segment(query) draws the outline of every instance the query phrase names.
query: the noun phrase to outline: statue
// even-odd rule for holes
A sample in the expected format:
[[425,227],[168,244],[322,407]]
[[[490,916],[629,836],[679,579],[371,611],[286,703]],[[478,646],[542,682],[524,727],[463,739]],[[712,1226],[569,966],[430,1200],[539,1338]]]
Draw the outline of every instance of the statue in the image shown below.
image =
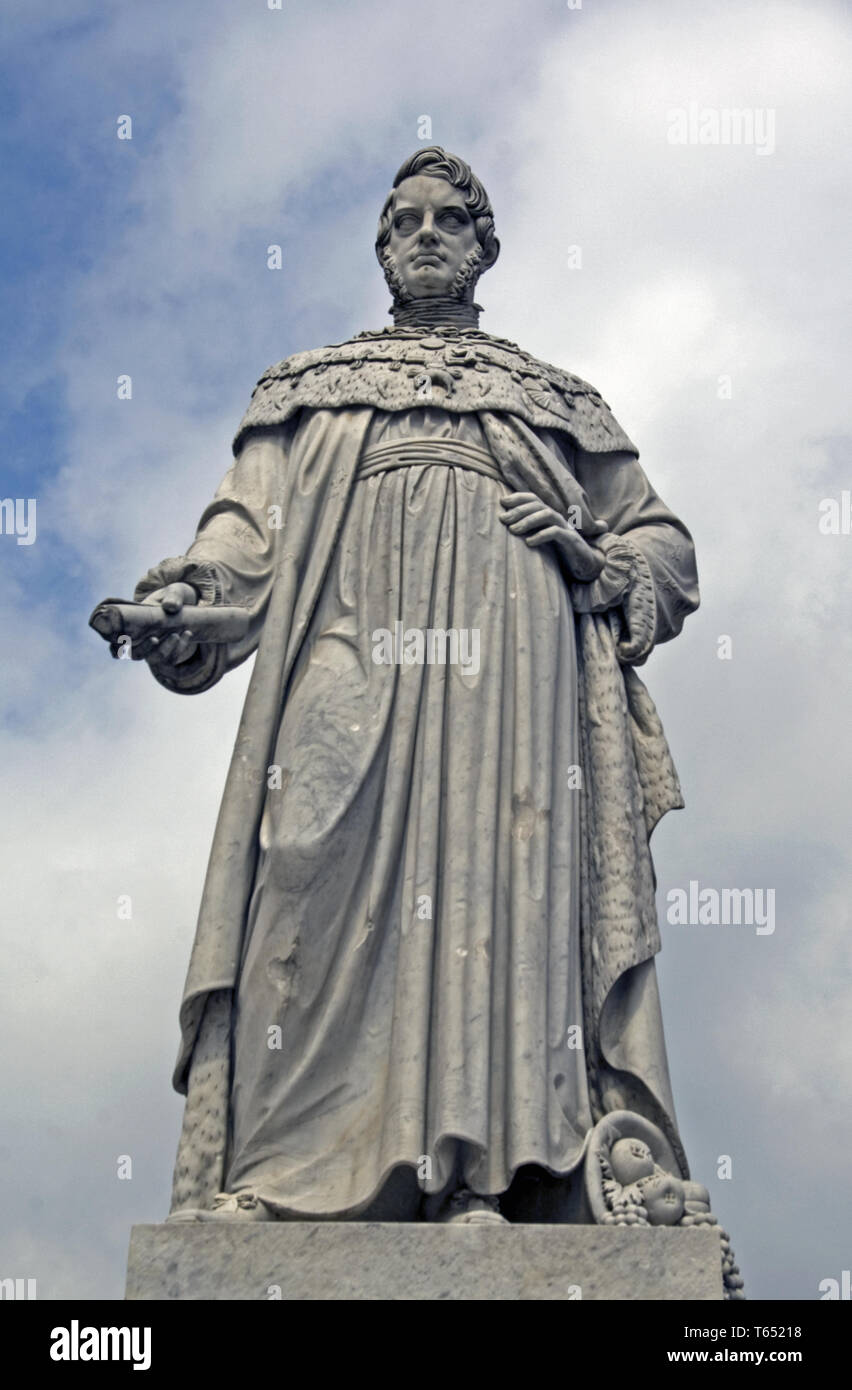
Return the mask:
[[[199,695],[254,653],[255,663],[219,816],[181,1013],[182,1042],[174,1080],[186,1099],[170,1220],[604,1221],[617,1188],[626,1223],[680,1221],[701,1207],[676,1127],[654,967],[659,942],[649,835],[664,812],[684,804],[661,724],[637,670],[656,644],[674,638],[699,601],[692,538],[645,478],[634,446],[594,387],[479,329],[476,282],[499,256],[492,209],[484,187],[462,160],[435,147],[419,149],[400,169],[380,217],[376,250],[393,298],[393,325],[286,359],[262,375],[234,441],[234,460],[185,555],[159,563],[138,584],[133,605],[110,599],[92,618],[116,654],[144,660],[167,690]],[[657,1153],[611,1153],[608,1200],[582,1176],[595,1127],[625,1113],[640,1123],[621,1137],[656,1135]]]

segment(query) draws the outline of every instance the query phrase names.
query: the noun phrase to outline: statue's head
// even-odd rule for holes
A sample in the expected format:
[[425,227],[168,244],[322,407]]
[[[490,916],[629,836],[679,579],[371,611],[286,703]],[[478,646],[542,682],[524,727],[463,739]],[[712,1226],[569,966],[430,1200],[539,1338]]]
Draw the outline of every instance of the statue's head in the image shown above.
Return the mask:
[[494,232],[493,212],[485,189],[464,161],[436,146],[420,149],[401,165],[380,217],[375,249],[393,297],[395,310],[404,306],[415,309],[419,301],[437,300],[472,306],[477,279],[498,259],[499,243]]

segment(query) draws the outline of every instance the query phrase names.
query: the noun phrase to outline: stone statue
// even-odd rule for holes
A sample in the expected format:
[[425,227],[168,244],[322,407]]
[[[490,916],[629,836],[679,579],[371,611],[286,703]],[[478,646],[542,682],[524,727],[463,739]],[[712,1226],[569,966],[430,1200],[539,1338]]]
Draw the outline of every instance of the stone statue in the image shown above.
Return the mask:
[[376,250],[393,297],[393,325],[286,359],[262,375],[234,441],[234,460],[184,556],[161,562],[138,583],[133,605],[110,600],[93,622],[173,692],[198,695],[254,653],[255,663],[218,821],[183,1002],[175,1086],[187,1095],[171,1220],[602,1221],[613,1209],[588,1191],[583,1166],[595,1126],[626,1111],[657,1136],[664,1164],[642,1152],[637,1220],[681,1220],[689,1176],[671,1098],[654,963],[659,944],[649,835],[661,815],[683,802],[662,726],[637,671],[656,644],[673,638],[699,602],[692,538],[647,481],[630,440],[592,386],[479,329],[476,282],[499,256],[492,209],[484,187],[459,157],[422,147],[400,169],[380,217]]

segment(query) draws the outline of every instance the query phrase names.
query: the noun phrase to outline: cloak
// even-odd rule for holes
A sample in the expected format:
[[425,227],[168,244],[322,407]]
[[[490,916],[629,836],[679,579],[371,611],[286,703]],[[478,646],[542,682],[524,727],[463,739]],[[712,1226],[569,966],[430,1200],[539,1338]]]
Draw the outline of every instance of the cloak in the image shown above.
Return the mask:
[[[666,1060],[653,957],[660,947],[649,836],[663,813],[683,805],[678,779],[657,711],[635,670],[656,643],[673,637],[698,601],[691,537],[652,490],[636,460],[637,452],[594,388],[484,334],[449,329],[432,332],[391,329],[285,360],[262,376],[234,442],[235,462],[206,511],[187,555],[162,562],[137,585],[137,599],[178,578],[194,584],[203,603],[241,603],[253,609],[248,636],[230,647],[199,646],[190,661],[154,673],[166,687],[181,693],[202,692],[254,652],[256,657],[218,818],[181,1009],[182,1039],[173,1083],[187,1098],[172,1207],[205,1206],[221,1187],[228,1137],[231,1002],[239,971],[247,909],[253,885],[268,768],[290,680],[342,527],[362,447],[374,410],[410,410],[437,403],[443,410],[475,411],[508,484],[532,492],[563,513],[579,506],[582,530],[604,514],[610,531],[624,540],[632,577],[629,603],[603,611],[585,611],[589,586],[574,585],[581,762],[580,938],[583,967],[584,1041],[594,1120],[615,1109],[634,1110],[664,1129],[686,1178],[689,1170],[678,1135]],[[265,445],[274,442],[281,465],[271,477]],[[547,447],[557,434],[561,450]]]

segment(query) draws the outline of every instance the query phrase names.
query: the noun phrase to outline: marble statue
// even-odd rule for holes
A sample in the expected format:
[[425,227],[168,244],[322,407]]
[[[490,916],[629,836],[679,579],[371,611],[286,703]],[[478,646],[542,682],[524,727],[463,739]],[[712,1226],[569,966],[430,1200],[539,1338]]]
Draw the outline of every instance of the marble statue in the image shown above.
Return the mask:
[[[392,296],[393,325],[285,359],[262,376],[234,441],[234,459],[184,555],[159,563],[138,583],[132,604],[109,600],[93,619],[118,655],[123,644],[171,692],[200,695],[253,654],[254,666],[217,825],[184,996],[175,1086],[186,1095],[171,1220],[604,1221],[617,1188],[625,1221],[680,1222],[697,1201],[674,1116],[653,958],[660,947],[649,836],[660,817],[683,800],[656,710],[637,672],[656,644],[672,639],[699,602],[692,539],[639,467],[636,448],[593,386],[478,328],[477,282],[500,252],[485,188],[459,157],[422,147],[402,165],[381,214],[375,248]],[[592,1137],[609,1115],[636,1118],[606,1162],[609,1201],[583,1177]]]

